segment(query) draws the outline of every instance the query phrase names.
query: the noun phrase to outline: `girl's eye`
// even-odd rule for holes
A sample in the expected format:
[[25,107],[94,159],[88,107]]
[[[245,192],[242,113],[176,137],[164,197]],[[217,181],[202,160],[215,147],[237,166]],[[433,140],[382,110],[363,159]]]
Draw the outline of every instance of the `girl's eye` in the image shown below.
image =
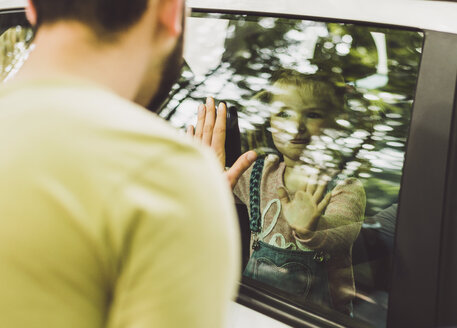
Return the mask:
[[321,113],[317,112],[309,112],[308,114],[307,112],[307,117],[311,119],[319,119],[323,118],[323,115]]
[[275,115],[278,117],[283,118],[290,118],[291,116],[291,114],[287,111],[281,111]]

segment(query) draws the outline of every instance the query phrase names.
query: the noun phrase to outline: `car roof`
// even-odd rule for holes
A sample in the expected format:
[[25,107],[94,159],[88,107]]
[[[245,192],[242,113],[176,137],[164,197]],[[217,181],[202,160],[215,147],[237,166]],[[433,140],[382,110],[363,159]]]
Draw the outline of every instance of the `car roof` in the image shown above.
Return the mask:
[[294,0],[187,0],[187,6],[196,9],[203,9],[248,12],[266,14],[276,14],[311,17],[375,23],[447,32],[457,34],[457,3],[438,1],[408,0]]
[[0,0],[0,10],[9,9],[13,9],[18,8],[25,7],[27,2],[26,0]]
[[[453,2],[413,0],[291,0],[187,0],[187,6],[194,9],[236,11],[244,13],[277,14],[342,20],[384,24],[439,31],[457,34],[457,3]],[[0,0],[0,10],[25,7],[27,0]]]

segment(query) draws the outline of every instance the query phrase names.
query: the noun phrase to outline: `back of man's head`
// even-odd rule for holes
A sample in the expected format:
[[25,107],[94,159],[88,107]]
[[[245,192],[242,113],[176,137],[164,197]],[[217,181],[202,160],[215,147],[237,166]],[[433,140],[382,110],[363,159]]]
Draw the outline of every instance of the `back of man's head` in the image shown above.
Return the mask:
[[63,20],[70,21],[76,21],[84,24],[90,27],[100,36],[109,37],[117,34],[135,24],[142,16],[145,12],[149,4],[149,0],[32,0],[37,14],[36,28],[48,24],[52,24]]
[[77,76],[81,79],[89,80],[108,87],[120,96],[146,106],[154,96],[154,104],[159,103],[168,92],[180,71],[182,54],[182,40],[184,0],[29,0],[26,12],[28,20],[36,29],[34,48],[24,66],[16,76],[17,79],[35,78],[53,75]]

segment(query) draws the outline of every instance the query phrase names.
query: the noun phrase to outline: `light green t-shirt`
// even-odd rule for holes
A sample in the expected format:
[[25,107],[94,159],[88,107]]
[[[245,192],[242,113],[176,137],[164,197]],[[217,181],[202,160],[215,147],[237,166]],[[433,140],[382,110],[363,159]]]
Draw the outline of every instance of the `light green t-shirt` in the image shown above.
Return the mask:
[[3,85],[0,89],[0,327],[54,328],[127,327],[220,327],[224,321],[225,310],[235,291],[239,270],[239,235],[231,193],[215,158],[209,150],[203,149],[155,115],[98,86],[69,80],[49,80]]

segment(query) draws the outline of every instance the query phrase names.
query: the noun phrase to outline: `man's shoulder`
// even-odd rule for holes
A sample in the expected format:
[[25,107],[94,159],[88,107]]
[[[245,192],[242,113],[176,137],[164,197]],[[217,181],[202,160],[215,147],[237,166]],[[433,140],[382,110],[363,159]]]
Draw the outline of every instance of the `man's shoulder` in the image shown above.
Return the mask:
[[68,134],[73,134],[73,141],[77,143],[77,136],[89,135],[93,138],[101,137],[116,142],[121,139],[130,140],[135,143],[148,142],[152,137],[156,142],[165,141],[188,147],[193,147],[191,143],[181,136],[179,132],[156,114],[120,96],[109,90],[97,85],[78,81],[58,80],[44,80],[7,86],[0,91],[0,103],[4,103],[3,109],[23,118],[24,125],[31,121],[38,122],[49,131],[68,129]]
[[156,180],[161,176],[171,179],[168,183],[172,184],[173,176],[177,177],[177,171],[185,175],[181,179],[185,178],[190,181],[201,173],[218,172],[218,164],[213,153],[193,140],[182,131],[178,130],[158,115],[138,105],[112,94],[104,99],[103,104],[97,103],[93,105],[95,110],[100,111],[100,117],[95,118],[97,132],[101,131],[101,138],[110,146],[131,158],[125,159],[129,161],[136,159],[136,163],[132,170],[141,172],[145,169],[153,172]]
[[[104,167],[110,177],[114,175],[119,179],[136,174],[147,168],[156,168],[159,162],[166,162],[169,168],[181,168],[186,171],[199,167],[215,166],[212,156],[190,138],[154,113],[101,87],[69,82],[60,84],[52,81],[12,87],[0,91],[1,122],[0,126],[19,125],[23,128],[8,132],[10,140],[20,140],[25,130],[31,148],[39,144],[41,153],[56,165],[61,162],[65,165],[64,158],[77,158],[79,164],[67,168],[66,170],[78,170]],[[155,174],[170,174],[170,169],[163,168]],[[102,179],[105,175],[98,171],[93,178]],[[61,154],[57,158],[54,154]]]

